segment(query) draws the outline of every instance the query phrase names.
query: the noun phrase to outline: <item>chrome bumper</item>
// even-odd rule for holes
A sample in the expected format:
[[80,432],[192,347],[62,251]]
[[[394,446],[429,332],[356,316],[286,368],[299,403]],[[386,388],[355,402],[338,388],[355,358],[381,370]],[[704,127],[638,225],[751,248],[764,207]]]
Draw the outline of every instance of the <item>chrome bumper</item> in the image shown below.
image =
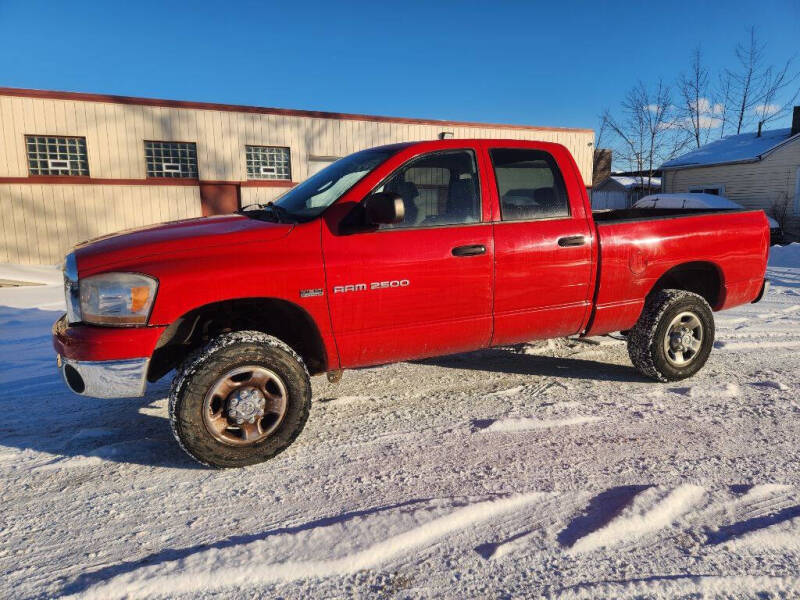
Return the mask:
[[74,392],[82,395],[100,398],[114,398],[137,397],[143,396],[146,388],[146,377],[149,359],[145,358],[111,361],[82,362],[64,358],[59,355],[56,362],[68,387]]
[[756,303],[763,299],[763,298],[767,293],[770,287],[770,280],[765,278],[763,282],[762,287],[758,295],[751,303]]

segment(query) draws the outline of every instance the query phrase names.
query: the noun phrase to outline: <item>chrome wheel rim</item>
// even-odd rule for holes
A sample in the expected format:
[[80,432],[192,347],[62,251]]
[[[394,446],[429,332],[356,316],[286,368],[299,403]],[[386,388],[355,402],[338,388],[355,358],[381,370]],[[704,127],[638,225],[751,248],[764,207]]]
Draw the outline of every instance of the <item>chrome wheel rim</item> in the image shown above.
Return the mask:
[[212,384],[204,398],[203,407],[203,421],[209,433],[218,441],[227,445],[238,446],[247,446],[255,444],[270,436],[278,427],[284,419],[288,403],[288,394],[283,380],[274,372],[261,366],[249,365],[229,370],[223,374]]
[[704,338],[704,331],[702,323],[696,314],[688,311],[680,312],[672,321],[667,328],[663,343],[663,348],[667,361],[672,365],[678,367],[684,367],[694,361],[699,354]]

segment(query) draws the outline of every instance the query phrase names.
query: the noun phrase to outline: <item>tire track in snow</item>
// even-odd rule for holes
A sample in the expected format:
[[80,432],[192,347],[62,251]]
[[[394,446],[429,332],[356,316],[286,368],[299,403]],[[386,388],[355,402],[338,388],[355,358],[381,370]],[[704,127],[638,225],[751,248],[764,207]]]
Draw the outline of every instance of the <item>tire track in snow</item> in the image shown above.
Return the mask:
[[[678,518],[697,506],[704,496],[706,492],[704,488],[693,485],[685,484],[676,488],[650,508],[638,513],[632,507],[629,512],[634,514],[621,515],[613,519],[606,525],[577,540],[568,552],[573,555],[593,551],[598,549],[621,544],[628,541],[635,540],[669,526]],[[646,494],[653,490],[649,490],[639,495]]]
[[726,524],[705,531],[708,545],[721,545],[728,549],[743,547],[756,548],[771,548],[800,549],[800,506],[797,502],[796,490],[790,486],[771,484],[753,486],[745,495],[722,507],[717,511],[731,515]]
[[705,576],[667,575],[626,582],[611,582],[583,584],[550,595],[549,597],[567,600],[594,600],[598,598],[646,598],[660,597],[664,598],[683,597],[690,595],[699,595],[704,598],[723,597],[731,598],[752,597],[763,593],[780,594],[787,594],[800,591],[800,577],[788,576]]
[[732,341],[734,342],[718,341],[714,341],[714,347],[718,349],[731,350],[750,350],[754,349],[758,350],[762,349],[783,348],[795,348],[800,347],[800,340],[785,340],[787,341],[775,342],[758,342]]
[[540,491],[470,505],[344,557],[309,561],[287,561],[282,563],[264,564],[259,562],[237,561],[235,556],[229,558],[229,565],[220,551],[209,551],[194,556],[192,560],[172,561],[142,568],[110,579],[87,590],[81,597],[89,599],[108,600],[115,598],[146,598],[159,595],[172,595],[240,586],[247,587],[313,578],[336,577],[375,567],[414,549],[431,543],[445,536],[540,501],[546,494]]
[[549,498],[538,503],[533,511],[528,514],[519,514],[518,523],[511,523],[511,529],[517,531],[496,541],[488,541],[473,548],[484,560],[499,560],[510,554],[528,547],[536,535],[546,535],[548,525],[552,525],[553,521],[560,523],[588,499],[588,494],[580,493],[576,495],[550,494]]
[[738,551],[745,550],[752,552],[757,552],[773,550],[790,550],[796,552],[800,551],[800,505],[778,512],[772,519],[767,519],[760,522],[761,524],[776,521],[773,525],[766,526],[762,529],[751,530],[737,538],[732,539],[725,543],[726,549]]

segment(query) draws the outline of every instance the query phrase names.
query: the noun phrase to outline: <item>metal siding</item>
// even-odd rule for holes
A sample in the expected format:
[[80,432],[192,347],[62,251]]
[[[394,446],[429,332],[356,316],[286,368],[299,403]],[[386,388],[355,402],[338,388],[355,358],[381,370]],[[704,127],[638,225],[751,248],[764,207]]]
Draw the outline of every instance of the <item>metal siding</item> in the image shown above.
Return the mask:
[[795,190],[796,172],[800,164],[800,140],[786,145],[758,162],[671,170],[665,171],[663,181],[665,193],[688,192],[690,187],[720,184],[725,186],[724,196],[748,208],[761,209],[770,212],[772,203],[785,193],[790,203],[787,227],[792,230],[800,230],[800,215],[794,214],[792,207]]
[[[144,140],[196,142],[200,179],[246,181],[245,144],[285,146],[290,148],[291,175],[294,182],[305,180],[309,167],[308,154],[340,157],[371,146],[395,142],[435,139],[440,131],[453,131],[456,138],[509,138],[560,142],[570,149],[588,186],[591,182],[593,133],[509,128],[359,120],[110,103],[81,100],[0,96],[0,177],[25,177],[28,173],[24,134],[85,136],[90,175],[94,179],[145,179]],[[103,185],[0,184],[0,203],[7,216],[1,229],[0,261],[31,262],[59,262],[64,251],[77,241],[119,229],[200,214],[199,189],[189,186]],[[271,201],[286,191],[284,187],[242,188],[242,203]]]
[[0,184],[0,208],[9,218],[3,219],[3,225],[0,229],[0,261],[27,264],[57,264],[75,243],[125,228],[170,220],[200,216],[199,189],[195,186],[152,186],[13,184]]

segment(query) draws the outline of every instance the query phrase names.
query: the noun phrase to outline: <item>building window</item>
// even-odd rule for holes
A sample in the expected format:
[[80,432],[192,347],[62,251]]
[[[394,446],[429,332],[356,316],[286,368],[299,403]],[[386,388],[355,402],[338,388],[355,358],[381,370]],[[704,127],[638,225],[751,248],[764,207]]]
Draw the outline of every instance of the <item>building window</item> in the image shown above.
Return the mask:
[[701,193],[722,196],[725,192],[725,185],[706,185],[704,186],[689,187],[689,193]]
[[25,135],[30,175],[39,175],[88,176],[89,172],[85,137],[43,136]]
[[145,141],[146,172],[148,177],[188,178],[197,179],[198,175],[196,143],[172,142]]
[[246,155],[247,179],[291,180],[290,157],[290,152],[289,148],[283,147],[261,146],[246,145]]

